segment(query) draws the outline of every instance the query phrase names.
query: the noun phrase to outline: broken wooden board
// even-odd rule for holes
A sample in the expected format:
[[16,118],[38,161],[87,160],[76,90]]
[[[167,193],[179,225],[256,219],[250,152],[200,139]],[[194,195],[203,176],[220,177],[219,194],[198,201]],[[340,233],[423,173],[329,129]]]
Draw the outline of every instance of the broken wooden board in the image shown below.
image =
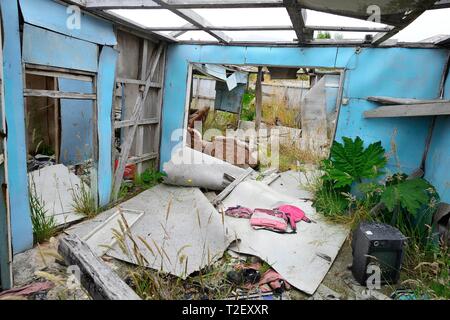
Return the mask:
[[303,201],[278,192],[261,182],[255,181],[245,181],[238,185],[234,190],[223,202],[225,208],[232,207],[238,205],[251,208],[274,208],[283,204],[290,204],[301,208],[314,223],[309,224],[302,222],[297,224],[297,234],[282,234],[264,230],[257,230],[252,229],[248,220],[229,217],[225,217],[225,222],[235,233],[234,238],[241,240],[230,248],[237,252],[257,256],[268,263],[293,286],[306,293],[312,295],[320,285],[345,241],[350,231],[347,227],[327,222],[324,217],[316,212],[310,201]]
[[[36,192],[37,197],[42,200],[47,215],[54,216],[56,225],[59,226],[83,219],[83,215],[75,213],[73,206],[73,196],[74,192],[79,192],[82,181],[74,174],[70,172],[68,168],[63,165],[54,165],[37,170],[29,173],[29,183]],[[90,189],[86,186],[83,186],[88,190]]]
[[137,294],[110,268],[98,257],[95,254],[86,244],[75,235],[70,235],[60,240],[58,251],[64,259],[68,265],[79,267],[81,273],[80,278],[81,283],[94,300],[141,300]]
[[[141,219],[130,228],[133,237],[139,246],[139,250],[148,262],[145,266],[175,275],[184,279],[191,274],[211,264],[221,258],[224,252],[234,239],[228,234],[228,230],[223,221],[222,217],[198,188],[188,188],[159,185],[121,204],[120,207],[124,209],[139,210],[146,212]],[[127,238],[126,245],[128,252],[123,252],[117,244],[106,254],[117,259],[131,263],[137,264],[136,258],[132,253],[131,241]],[[141,240],[137,237],[142,237],[145,243]],[[147,244],[152,250],[148,249]]]

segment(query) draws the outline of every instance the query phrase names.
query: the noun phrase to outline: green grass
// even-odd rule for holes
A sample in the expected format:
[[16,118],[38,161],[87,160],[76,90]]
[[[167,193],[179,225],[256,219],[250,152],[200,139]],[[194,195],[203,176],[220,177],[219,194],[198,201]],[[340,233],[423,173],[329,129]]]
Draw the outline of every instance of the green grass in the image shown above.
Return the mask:
[[42,198],[37,195],[36,188],[33,181],[29,188],[29,201],[31,212],[31,218],[35,243],[40,243],[44,242],[48,240],[56,234],[57,229],[56,222],[54,216],[47,215],[47,211],[45,208],[45,204],[42,199]]
[[84,216],[88,218],[92,218],[96,216],[99,212],[98,206],[97,206],[95,198],[91,190],[86,184],[81,182],[80,185],[72,186],[72,199],[73,201],[72,206],[75,212]]

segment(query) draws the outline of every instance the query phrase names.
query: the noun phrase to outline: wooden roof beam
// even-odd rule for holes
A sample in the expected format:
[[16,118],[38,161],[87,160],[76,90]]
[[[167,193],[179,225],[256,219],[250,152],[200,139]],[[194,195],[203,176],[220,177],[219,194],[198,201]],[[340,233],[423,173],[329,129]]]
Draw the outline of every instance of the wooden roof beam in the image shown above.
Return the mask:
[[285,6],[290,18],[295,32],[297,36],[298,42],[303,43],[312,40],[313,36],[313,32],[306,30],[306,10],[301,8],[298,4],[296,0],[282,0]]
[[[283,0],[234,0],[230,1],[216,0],[169,0],[165,3],[173,9],[206,9],[204,8],[212,9],[235,8],[270,8],[283,7]],[[158,1],[150,0],[86,0],[86,7],[105,10],[108,9],[164,9],[164,7],[159,5]]]

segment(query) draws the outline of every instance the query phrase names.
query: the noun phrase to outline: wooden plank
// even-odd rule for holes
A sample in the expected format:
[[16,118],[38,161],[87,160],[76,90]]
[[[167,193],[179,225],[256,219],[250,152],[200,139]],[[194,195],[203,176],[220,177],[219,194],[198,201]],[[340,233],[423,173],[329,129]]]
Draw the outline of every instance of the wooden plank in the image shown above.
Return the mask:
[[[140,79],[144,81],[146,80],[148,65],[147,67],[148,62],[149,48],[148,41],[144,39],[142,42],[141,63],[140,68]],[[143,153],[144,147],[144,126],[138,126],[135,145],[136,147],[136,155],[140,157]],[[139,162],[137,168],[137,173],[142,175],[143,169],[142,162]],[[144,118],[145,111],[143,107],[138,118]]]
[[252,168],[248,168],[245,173],[244,173],[239,177],[237,178],[220,193],[212,202],[213,205],[216,206],[220,204],[236,187],[250,176],[254,171]]
[[[283,7],[283,2],[280,0],[230,0],[226,1],[220,0],[169,0],[168,5],[174,9],[203,9],[208,8],[212,9],[229,8],[274,8]],[[86,8],[99,9],[105,10],[110,9],[163,9],[163,6],[158,5],[157,1],[147,0],[129,0],[125,1],[121,0],[86,0]]]
[[414,99],[402,98],[398,98],[379,96],[371,96],[366,99],[369,101],[377,102],[382,104],[389,105],[407,105],[420,104],[441,103],[449,103],[450,101],[450,100],[444,100],[440,99],[432,100],[424,100]]
[[158,155],[158,153],[150,153],[139,156],[128,158],[128,164],[141,164],[144,162],[151,160],[157,159]]
[[[158,93],[157,111],[158,125],[156,129],[155,135],[154,138],[154,150],[157,150],[158,154],[156,161],[156,165],[158,169],[159,167],[160,157],[161,131],[162,113],[163,99],[163,95],[164,91],[160,90]],[[164,53],[162,60],[162,63],[160,71],[160,78],[161,83],[164,83],[165,79],[166,62],[167,54],[167,50],[165,50]]]
[[[138,126],[154,125],[159,124],[159,119],[157,118],[151,118],[147,119],[142,119],[138,121]],[[114,126],[115,129],[119,129],[133,126],[136,123],[132,120],[123,120],[125,121],[116,122]]]
[[256,130],[258,133],[261,126],[262,116],[262,103],[263,99],[262,92],[263,69],[262,67],[258,67],[258,71],[256,83],[255,87],[256,103]]
[[[113,193],[112,193],[114,200],[117,200],[123,178],[124,173],[125,169],[136,133],[138,126],[138,122],[140,119],[141,111],[145,102],[147,96],[150,89],[150,85],[146,85],[143,93],[138,95],[133,112],[131,120],[135,123],[128,132],[124,142],[122,146],[122,151],[120,157],[118,166],[115,173],[113,187]],[[165,44],[161,44],[158,48],[154,59],[150,68],[149,67],[150,73],[147,77],[147,84],[150,83],[160,59],[161,55],[165,48]]]
[[86,94],[71,92],[63,92],[52,90],[48,90],[28,89],[24,89],[24,96],[27,97],[45,97],[57,99],[64,99],[87,100],[96,100],[97,98],[96,94]]
[[432,116],[445,115],[450,115],[450,103],[431,103],[427,104],[407,105],[397,105],[380,107],[370,111],[366,111],[364,114],[365,118],[379,118],[402,117]]
[[80,282],[94,300],[141,300],[137,294],[108,266],[76,235],[69,235],[60,240],[58,248],[58,252],[64,259],[68,265],[75,265],[79,267],[81,274]]
[[47,77],[62,78],[83,81],[88,82],[92,82],[93,78],[90,76],[81,75],[65,73],[61,72],[56,72],[40,70],[31,70],[25,69],[26,74],[41,76]]
[[[289,25],[263,25],[261,26],[212,26],[204,27],[205,30],[236,31],[289,31],[294,30],[293,26]],[[325,26],[309,25],[304,27],[306,30],[329,31],[354,32],[388,32],[393,28],[389,27],[356,27],[334,26]],[[146,30],[153,31],[177,31],[183,34],[188,31],[195,31],[202,30],[197,27],[191,24],[187,24],[182,26],[176,27],[150,27]],[[179,36],[177,32],[171,35],[174,36]]]

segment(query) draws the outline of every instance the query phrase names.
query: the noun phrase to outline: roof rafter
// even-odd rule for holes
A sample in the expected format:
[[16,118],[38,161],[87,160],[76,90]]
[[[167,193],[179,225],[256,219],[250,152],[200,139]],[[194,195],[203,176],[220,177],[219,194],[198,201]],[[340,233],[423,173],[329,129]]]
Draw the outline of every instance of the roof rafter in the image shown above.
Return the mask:
[[220,31],[209,30],[205,28],[212,25],[205,19],[194,11],[190,9],[175,9],[171,8],[167,1],[161,0],[154,0],[157,4],[169,10],[184,19],[188,22],[194,25],[200,29],[206,32],[218,40],[223,43],[228,43],[233,40],[224,33]]
[[395,26],[393,29],[386,33],[380,33],[375,36],[372,41],[372,45],[378,45],[382,43],[391,38],[409,25],[414,21],[427,10],[431,8],[435,5],[436,0],[426,0],[420,2],[415,9],[409,12],[404,18],[400,26]]
[[[209,30],[234,31],[289,31],[294,30],[293,26],[289,25],[276,25],[272,26],[268,25],[262,26],[214,26],[202,28]],[[305,26],[305,30],[328,31],[355,32],[386,32],[390,31],[393,27],[357,27],[335,26],[314,26]],[[185,25],[177,27],[148,27],[147,30],[152,31],[181,31],[185,32],[190,31],[194,31],[203,30],[189,23]]]
[[[283,0],[232,0],[228,1],[218,0],[169,0],[165,3],[174,9],[203,9],[207,8],[211,9],[232,8],[266,8],[283,7]],[[160,6],[157,1],[151,0],[85,0],[87,8],[106,9],[164,9],[164,7]]]
[[302,43],[312,40],[314,34],[310,30],[306,30],[306,10],[301,8],[298,4],[296,0],[282,0],[285,6],[291,20],[294,30],[295,31],[299,42]]

